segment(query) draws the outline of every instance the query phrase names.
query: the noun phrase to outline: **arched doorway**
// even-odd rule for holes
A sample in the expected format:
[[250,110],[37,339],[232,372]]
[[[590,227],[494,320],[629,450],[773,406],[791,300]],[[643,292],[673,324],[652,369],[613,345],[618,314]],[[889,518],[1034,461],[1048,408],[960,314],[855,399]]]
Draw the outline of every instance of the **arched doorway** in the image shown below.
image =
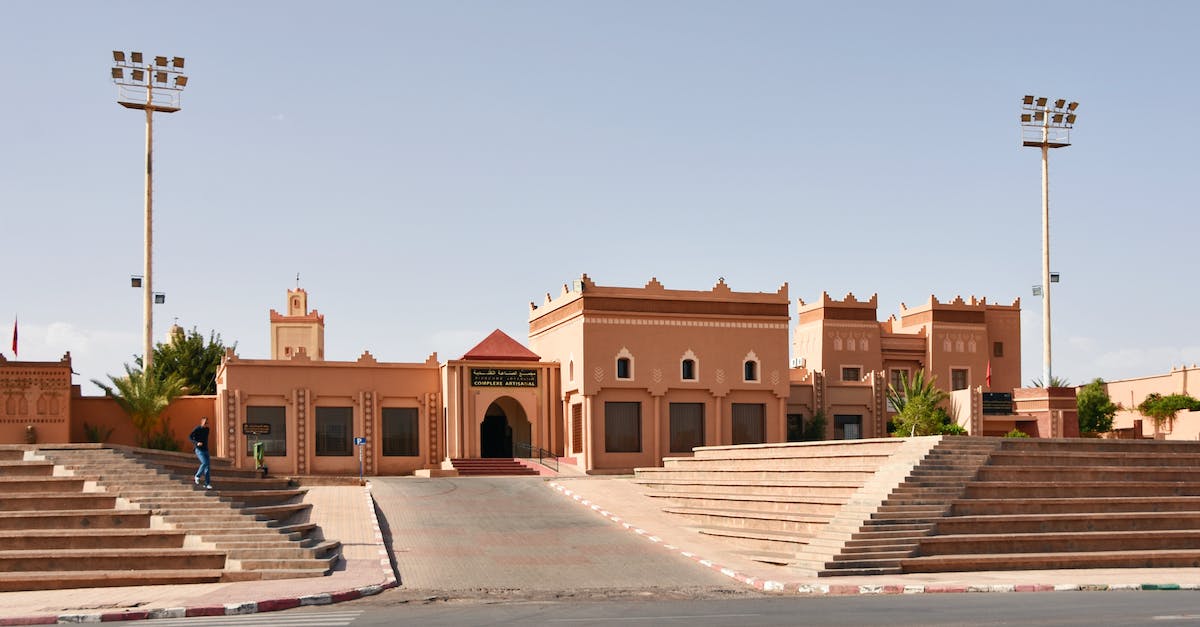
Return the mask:
[[510,397],[502,397],[489,405],[480,426],[480,456],[484,458],[511,458],[517,456],[516,445],[521,444],[529,445],[531,438],[531,426],[520,404]]

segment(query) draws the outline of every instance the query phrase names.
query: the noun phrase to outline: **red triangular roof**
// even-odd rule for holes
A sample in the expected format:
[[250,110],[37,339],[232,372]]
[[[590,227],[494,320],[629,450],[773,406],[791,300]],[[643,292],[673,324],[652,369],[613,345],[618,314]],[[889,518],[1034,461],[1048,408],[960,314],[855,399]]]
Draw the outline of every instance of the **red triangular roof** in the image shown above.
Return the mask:
[[540,357],[518,342],[500,330],[497,329],[481,342],[462,356],[461,360],[524,361],[541,361]]

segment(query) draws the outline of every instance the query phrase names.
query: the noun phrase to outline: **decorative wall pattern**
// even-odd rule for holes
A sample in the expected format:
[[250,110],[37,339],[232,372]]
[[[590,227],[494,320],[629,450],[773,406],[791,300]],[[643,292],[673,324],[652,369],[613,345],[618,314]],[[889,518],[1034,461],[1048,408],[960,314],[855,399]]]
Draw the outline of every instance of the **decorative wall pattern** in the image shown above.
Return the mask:
[[621,318],[595,317],[585,317],[584,322],[590,324],[635,325],[722,328],[767,329],[788,330],[787,322],[773,323],[759,323],[698,320],[677,320],[655,319]]

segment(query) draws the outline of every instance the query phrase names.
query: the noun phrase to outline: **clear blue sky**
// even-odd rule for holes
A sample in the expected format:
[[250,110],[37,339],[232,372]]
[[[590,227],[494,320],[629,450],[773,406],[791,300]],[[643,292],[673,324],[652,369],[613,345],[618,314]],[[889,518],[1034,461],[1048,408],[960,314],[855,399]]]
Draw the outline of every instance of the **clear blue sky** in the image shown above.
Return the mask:
[[20,315],[20,359],[55,359],[70,350],[81,383],[119,371],[141,348],[141,298],[127,278],[141,272],[143,123],[139,113],[118,106],[108,70],[114,48],[186,57],[190,80],[180,113],[156,117],[156,287],[168,296],[156,309],[156,341],[176,317],[183,327],[216,331],[248,359],[269,356],[268,309],[282,309],[297,271],[314,307],[326,315],[326,357],[352,360],[365,350],[388,362],[456,358],[496,327],[525,340],[528,306],[585,271],[600,284],[637,286],[655,276],[669,288],[709,289],[722,275],[735,290],[771,291],[788,281],[793,300],[878,292],[881,318],[930,297],[981,296],[1002,303],[1022,299],[1023,381],[1041,376],[1041,309],[1030,288],[1041,280],[1039,151],[1019,146],[1019,100],[1026,92],[1081,101],[1073,146],[1051,156],[1052,267],[1064,277],[1054,293],[1054,373],[1077,382],[1155,374],[1200,359],[1196,180],[1200,106],[1200,5],[1189,2],[1112,3],[914,2],[47,2],[0,4],[0,46],[5,88],[0,103],[0,347],[9,358],[8,326]]

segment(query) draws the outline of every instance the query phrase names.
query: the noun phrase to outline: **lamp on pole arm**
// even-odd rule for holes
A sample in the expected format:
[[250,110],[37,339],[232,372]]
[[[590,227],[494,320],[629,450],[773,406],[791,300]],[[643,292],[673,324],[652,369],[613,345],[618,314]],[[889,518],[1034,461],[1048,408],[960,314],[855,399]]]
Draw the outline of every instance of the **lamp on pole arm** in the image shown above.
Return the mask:
[[148,61],[141,52],[113,51],[112,79],[118,86],[118,103],[127,108],[144,110],[146,118],[145,149],[144,253],[144,266],[141,285],[143,292],[143,369],[149,372],[153,358],[153,319],[152,308],[155,297],[152,280],[153,206],[152,192],[153,188],[153,112],[172,113],[180,110],[180,92],[187,86],[188,78],[183,74],[184,58],[159,56]]
[[1043,317],[1043,386],[1051,387],[1051,343],[1050,284],[1057,281],[1057,276],[1052,277],[1050,270],[1049,245],[1048,151],[1052,148],[1062,148],[1070,145],[1070,132],[1076,120],[1075,112],[1079,103],[1058,99],[1051,102],[1048,98],[1025,95],[1022,101],[1022,112],[1020,116],[1023,146],[1040,148],[1042,157],[1042,279],[1041,289]]

